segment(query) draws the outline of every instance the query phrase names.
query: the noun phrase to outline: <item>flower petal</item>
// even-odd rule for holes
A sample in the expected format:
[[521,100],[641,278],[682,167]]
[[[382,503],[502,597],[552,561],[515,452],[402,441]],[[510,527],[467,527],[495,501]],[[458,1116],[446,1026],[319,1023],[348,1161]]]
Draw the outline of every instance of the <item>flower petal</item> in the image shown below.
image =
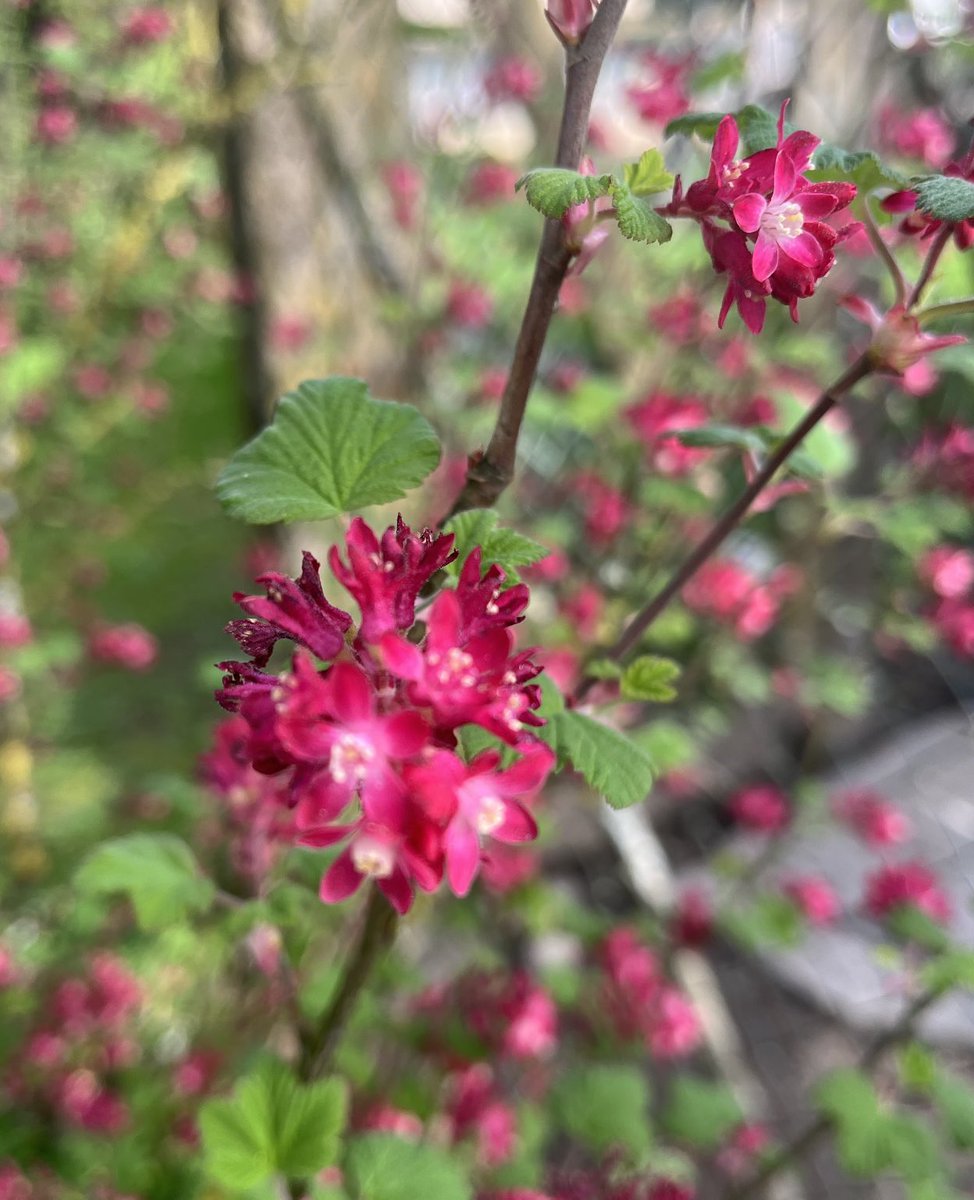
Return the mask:
[[363,877],[356,868],[353,862],[350,849],[346,849],[337,858],[322,878],[319,890],[319,897],[326,903],[338,903],[345,899],[356,891],[362,883]]
[[760,282],[767,280],[774,272],[778,264],[778,245],[766,232],[762,230],[755,245],[752,260],[752,269],[755,279]]
[[408,878],[402,868],[397,866],[389,877],[378,881],[378,887],[390,902],[395,910],[402,916],[407,914],[413,902],[413,892]]
[[765,197],[755,192],[751,192],[740,197],[733,203],[733,211],[734,219],[742,230],[749,233],[757,232],[760,227],[762,218],[767,208],[767,201]]
[[422,678],[424,667],[423,655],[419,648],[400,636],[391,633],[385,635],[380,641],[380,652],[382,660],[387,669],[400,678],[416,682]]
[[461,816],[452,821],[446,832],[445,839],[445,850],[447,862],[447,874],[450,887],[456,896],[461,897],[466,896],[470,890],[480,864],[480,851],[479,840],[475,831]]
[[789,199],[794,191],[797,179],[797,174],[793,163],[787,152],[779,152],[775,162],[773,191],[770,203],[772,207],[776,207]]
[[371,684],[362,670],[350,663],[341,662],[334,665],[328,673],[326,680],[330,694],[331,706],[333,714],[340,717],[343,723],[350,726],[362,722],[368,721],[373,715],[375,707],[375,694]]
[[505,816],[501,825],[493,831],[492,836],[499,841],[510,843],[521,843],[533,841],[537,836],[538,831],[536,822],[529,812],[521,805],[515,802],[508,802],[505,806]]
[[783,238],[778,244],[779,250],[801,265],[812,268],[818,265],[823,257],[823,251],[816,239],[810,233],[804,232],[793,238]]

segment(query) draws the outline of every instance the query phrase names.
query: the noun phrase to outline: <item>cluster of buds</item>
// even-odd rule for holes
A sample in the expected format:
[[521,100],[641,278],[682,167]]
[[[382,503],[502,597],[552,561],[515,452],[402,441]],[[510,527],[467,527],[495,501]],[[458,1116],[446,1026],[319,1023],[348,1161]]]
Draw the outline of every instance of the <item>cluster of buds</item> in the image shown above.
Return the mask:
[[864,906],[869,914],[880,919],[892,916],[902,909],[912,907],[918,910],[937,923],[948,924],[952,914],[951,904],[935,875],[926,864],[916,860],[909,860],[904,862],[884,864],[867,878],[865,887]]
[[93,956],[84,975],[64,980],[56,988],[37,1027],[27,1035],[18,1053],[12,1057],[2,1088],[13,1101],[28,1102],[39,1096],[68,1124],[94,1133],[117,1133],[129,1123],[128,1107],[113,1085],[116,1073],[138,1060],[138,1044],[131,1035],[131,1022],[141,1003],[141,987],[118,960],[105,952]]
[[798,301],[813,294],[819,282],[834,265],[834,246],[858,228],[854,223],[837,229],[825,221],[848,207],[857,194],[854,184],[843,182],[811,182],[803,172],[810,171],[813,153],[822,140],[805,130],[784,135],[784,104],[779,118],[777,146],[739,159],[740,133],[734,116],[726,115],[717,127],[708,175],[685,190],[678,176],[671,203],[662,211],[668,216],[693,218],[700,223],[704,241],[716,271],[729,277],[718,323],[721,328],[732,305],[736,306],[746,326],[756,335],[763,328],[768,297],[787,305],[796,322]]
[[[516,652],[512,627],[523,619],[529,596],[525,584],[505,588],[506,574],[496,563],[484,568],[480,547],[472,551],[460,569],[456,588],[444,588],[427,601],[421,625],[416,623],[417,600],[441,569],[456,558],[452,535],[414,534],[401,519],[380,538],[358,517],[346,536],[348,564],[334,546],[329,559],[333,573],[358,602],[362,618],[354,634],[350,615],[326,601],[316,560],[307,552],[297,580],[271,571],[260,577],[266,596],[234,596],[249,618],[227,625],[251,661],[221,663],[226,675],[217,699],[248,726],[243,754],[256,772],[281,779],[281,796],[292,814],[298,843],[312,847],[344,846],[323,877],[320,894],[325,902],[340,902],[371,878],[400,914],[411,908],[415,886],[434,892],[445,874],[453,893],[463,897],[474,883],[486,838],[514,844],[534,840],[538,828],[525,802],[538,791],[554,764],[552,751],[530,734],[539,725],[540,687],[531,681],[541,672],[530,651]],[[498,750],[486,749],[468,761],[458,754],[458,729],[478,725],[514,752],[507,766]],[[279,639],[298,643],[289,668],[278,674],[265,669]]]
[[605,938],[600,948],[600,958],[603,974],[601,993],[601,1010],[608,1015],[615,1035],[625,1040],[641,1040],[657,1060],[683,1057],[693,1052],[701,1042],[702,1028],[692,1004],[680,989],[667,980],[657,956],[630,927],[618,927]]

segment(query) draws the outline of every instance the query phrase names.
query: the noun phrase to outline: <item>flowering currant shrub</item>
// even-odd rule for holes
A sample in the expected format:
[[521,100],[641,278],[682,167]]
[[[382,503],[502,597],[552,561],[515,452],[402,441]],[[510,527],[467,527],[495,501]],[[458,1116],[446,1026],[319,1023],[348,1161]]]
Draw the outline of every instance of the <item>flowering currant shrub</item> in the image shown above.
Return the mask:
[[[921,108],[878,94],[874,113],[849,115],[779,74],[767,108],[734,97],[768,93],[734,6],[712,5],[678,30],[617,0],[542,0],[491,26],[476,20],[425,37],[430,5],[402,2],[380,27],[307,6],[16,0],[0,16],[11,45],[11,131],[25,168],[0,180],[0,839],[0,1200],[747,1200],[800,1186],[809,1155],[837,1198],[889,1184],[908,1200],[955,1200],[974,1172],[971,1063],[929,1042],[927,1019],[968,1009],[974,979],[967,892],[909,778],[839,782],[847,749],[944,700],[944,678],[967,689],[974,650],[974,411],[970,403],[974,152],[959,116],[971,24],[933,33],[911,5]],[[765,1018],[764,1004],[723,995],[729,964],[750,982],[803,954],[806,977],[849,945],[882,994],[829,1070],[796,1038],[773,1077],[726,1032]],[[393,133],[369,122],[377,46],[394,26],[381,73],[403,97]],[[313,299],[289,273],[297,245],[310,277],[318,242],[338,251]],[[878,149],[847,150],[814,131],[869,126]],[[944,811],[942,842],[964,853],[965,819]],[[322,227],[300,225],[308,197],[326,197]],[[894,11],[888,38],[903,46],[905,11]]]

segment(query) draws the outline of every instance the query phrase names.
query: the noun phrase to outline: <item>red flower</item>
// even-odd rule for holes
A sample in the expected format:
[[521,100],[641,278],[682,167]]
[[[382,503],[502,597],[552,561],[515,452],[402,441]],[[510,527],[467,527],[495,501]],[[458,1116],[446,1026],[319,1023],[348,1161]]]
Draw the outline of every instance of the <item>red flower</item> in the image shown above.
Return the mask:
[[868,845],[878,848],[900,843],[908,839],[912,831],[909,819],[899,810],[885,800],[879,793],[866,789],[858,789],[833,797],[832,810],[837,819],[843,822]]
[[451,888],[458,897],[469,892],[480,865],[482,838],[490,836],[502,842],[516,844],[534,840],[538,832],[534,819],[524,806],[523,799],[538,791],[554,764],[554,754],[541,743],[527,743],[518,762],[506,770],[498,770],[500,755],[495,751],[482,752],[467,765],[450,751],[436,751],[424,764],[406,770],[407,783],[419,800],[428,816],[439,823],[445,820],[444,846],[447,876]]
[[922,862],[913,860],[901,863],[884,865],[868,877],[866,883],[865,906],[868,912],[875,917],[883,918],[908,905],[912,905],[938,923],[945,924],[951,919],[951,905],[932,871]]
[[796,876],[786,882],[783,887],[784,894],[792,900],[811,924],[822,926],[832,924],[841,911],[840,901],[831,886],[823,879],[811,876]]
[[790,820],[790,807],[784,794],[778,789],[769,785],[747,787],[737,792],[730,800],[730,811],[735,821],[745,828],[756,832],[775,833],[784,828]]
[[435,535],[428,529],[416,536],[399,516],[394,530],[387,530],[380,541],[361,518],[354,518],[346,536],[349,566],[345,565],[336,546],[329,552],[329,564],[335,576],[358,602],[362,614],[359,635],[368,642],[377,642],[387,633],[406,630],[414,623],[415,604],[420,591],[437,571],[457,557],[453,547],[453,535]]
[[598,0],[546,0],[546,15],[549,22],[564,41],[573,44],[579,42],[591,24],[598,6]]

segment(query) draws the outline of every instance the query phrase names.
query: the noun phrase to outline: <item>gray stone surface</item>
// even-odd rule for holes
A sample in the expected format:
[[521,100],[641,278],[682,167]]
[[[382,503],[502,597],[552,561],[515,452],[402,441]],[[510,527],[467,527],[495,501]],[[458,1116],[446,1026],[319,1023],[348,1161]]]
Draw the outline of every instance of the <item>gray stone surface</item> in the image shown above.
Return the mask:
[[[862,786],[876,790],[907,813],[915,832],[909,843],[877,853],[831,822],[792,836],[767,874],[768,881],[796,873],[821,875],[833,883],[847,912],[833,928],[811,930],[796,949],[761,952],[768,971],[782,983],[855,1030],[874,1031],[894,1023],[902,1008],[897,968],[887,965],[879,949],[885,942],[879,925],[859,912],[865,877],[882,862],[919,857],[935,868],[954,907],[953,933],[962,943],[974,947],[974,727],[968,714],[956,710],[926,718],[890,737],[872,751],[821,781],[830,794]],[[921,1026],[921,1035],[934,1042],[974,1046],[974,996],[952,994],[930,1010]],[[736,838],[734,847],[744,854],[757,852],[754,838]],[[684,877],[700,879],[699,870]]]

